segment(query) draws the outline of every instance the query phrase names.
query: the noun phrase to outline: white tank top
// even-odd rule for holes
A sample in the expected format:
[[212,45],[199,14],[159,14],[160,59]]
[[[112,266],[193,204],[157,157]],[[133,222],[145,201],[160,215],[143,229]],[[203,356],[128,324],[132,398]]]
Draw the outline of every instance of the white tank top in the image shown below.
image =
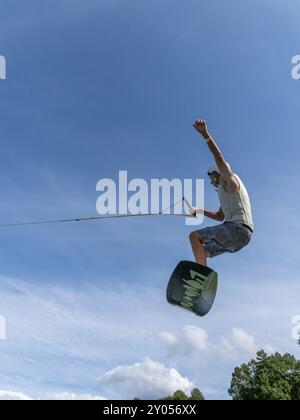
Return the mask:
[[239,177],[235,174],[234,174],[240,185],[239,191],[235,192],[229,193],[225,191],[221,184],[218,186],[218,190],[221,207],[225,217],[225,222],[231,222],[238,223],[248,225],[253,231],[254,227],[252,216],[251,205],[248,193],[245,186]]

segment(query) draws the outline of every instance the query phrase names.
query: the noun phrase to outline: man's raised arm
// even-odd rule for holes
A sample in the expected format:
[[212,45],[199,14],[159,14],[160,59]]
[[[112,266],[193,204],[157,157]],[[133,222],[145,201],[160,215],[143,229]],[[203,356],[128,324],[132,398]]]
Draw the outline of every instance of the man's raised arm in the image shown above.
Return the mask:
[[214,157],[219,169],[222,176],[223,178],[231,180],[235,176],[226,162],[222,154],[222,153],[214,140],[208,131],[206,122],[203,120],[199,119],[198,118],[193,125],[196,130],[203,136],[208,145],[208,146]]

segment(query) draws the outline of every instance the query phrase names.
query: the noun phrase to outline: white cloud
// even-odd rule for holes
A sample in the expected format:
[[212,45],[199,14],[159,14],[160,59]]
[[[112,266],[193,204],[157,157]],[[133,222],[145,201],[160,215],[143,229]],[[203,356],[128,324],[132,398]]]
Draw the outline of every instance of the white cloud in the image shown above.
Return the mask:
[[25,394],[21,392],[10,391],[6,390],[0,390],[0,400],[12,400],[16,401],[25,400],[32,400],[32,398]]
[[231,337],[226,339],[222,339],[222,351],[227,357],[231,358],[235,358],[240,355],[247,354],[255,354],[258,349],[257,345],[255,344],[255,340],[253,336],[249,335],[246,331],[240,328],[235,327],[232,331]]
[[179,344],[179,340],[176,335],[169,332],[161,332],[159,335],[160,338],[163,343],[169,348],[174,348]]
[[[260,291],[252,302],[251,281],[240,284],[239,277],[228,292],[220,293],[214,313],[200,321],[204,329],[188,324],[192,318],[188,312],[177,310],[165,303],[164,287],[124,284],[118,279],[112,278],[113,288],[107,285],[107,279],[100,278],[97,286],[93,283],[56,286],[44,279],[33,283],[0,276],[1,312],[7,318],[7,341],[1,341],[0,369],[2,390],[26,390],[25,394],[36,397],[47,396],[52,392],[49,383],[55,384],[55,390],[65,390],[71,398],[79,383],[84,395],[86,389],[93,395],[104,395],[112,399],[125,396],[120,391],[120,386],[108,389],[105,384],[101,389],[96,381],[99,376],[114,366],[131,365],[132,361],[142,360],[146,354],[168,366],[171,355],[173,365],[181,375],[190,378],[201,389],[214,389],[217,383],[224,393],[218,392],[217,397],[225,397],[229,379],[228,374],[241,362],[253,356],[256,349],[263,348],[272,354],[279,346],[289,352],[294,353],[294,343],[290,340],[291,316],[299,305],[295,293],[290,307],[281,307],[280,311],[273,310],[273,304],[276,309],[283,300],[287,301],[291,297],[285,288],[277,299],[277,288],[264,283],[258,285]],[[166,278],[168,273],[148,272],[144,275],[153,278]],[[230,333],[238,315],[242,328],[236,328]],[[134,388],[127,397],[139,396]],[[231,290],[239,290],[239,299],[233,294]],[[161,343],[168,351],[167,356],[162,349]],[[247,331],[255,331],[254,339]],[[246,271],[238,274],[246,277]],[[210,330],[210,341],[206,332]],[[224,273],[224,285],[227,277]],[[253,313],[254,303],[257,309]],[[265,342],[271,344],[260,345]]]
[[[123,285],[119,283],[114,290],[103,289],[94,285],[82,285],[79,289],[54,286],[42,286],[19,280],[0,276],[1,310],[9,323],[7,344],[15,351],[20,350],[21,354],[33,348],[41,354],[50,354],[73,358],[79,358],[89,360],[103,360],[109,353],[110,361],[122,355],[122,346],[129,348],[134,345],[140,347],[142,343],[150,341],[157,333],[156,328],[160,318],[159,314],[153,314],[153,306],[157,304],[156,300],[159,292],[136,287],[135,289]],[[143,323],[136,322],[143,314]],[[146,293],[147,303],[143,298]],[[162,306],[165,300],[161,299]]]
[[256,348],[254,337],[248,334],[247,332],[240,328],[233,328],[232,334],[232,338],[233,342],[239,350],[240,350],[244,352],[252,353],[256,351],[257,347]]
[[120,386],[127,397],[131,399],[135,397],[138,397],[142,399],[159,399],[173,393],[180,388],[184,392],[189,393],[195,385],[186,378],[181,376],[179,372],[173,368],[167,368],[164,364],[156,362],[147,357],[143,362],[136,363],[130,366],[120,366],[104,374],[101,380],[102,383],[107,384],[111,384],[115,386]]
[[267,344],[263,346],[260,347],[268,354],[271,355],[271,354],[275,354],[276,352],[281,353],[282,353],[282,350],[280,348]]
[[[89,389],[95,389],[94,394],[98,395],[97,380],[101,374],[109,370],[108,366],[118,366],[129,360],[142,360],[148,354],[164,363],[160,358],[157,336],[159,329],[170,326],[170,318],[175,325],[176,319],[161,315],[164,312],[174,311],[166,303],[160,290],[136,286],[131,287],[118,282],[116,287],[112,290],[90,284],[72,288],[34,284],[20,280],[1,277],[0,289],[3,311],[8,321],[8,339],[5,344],[5,352],[0,358],[0,364],[2,388],[9,390],[24,387],[29,396],[59,397],[51,393],[47,385],[50,381],[56,385],[56,389],[63,389],[69,393],[60,395],[72,398],[72,387],[80,385]],[[187,388],[189,384],[175,370],[166,370],[174,385],[178,382],[179,387]],[[98,393],[109,398],[123,397],[118,388],[111,388],[108,393],[105,385]],[[158,385],[158,390],[161,390],[160,397],[177,387]],[[187,336],[191,341],[195,340],[193,331],[188,329]],[[39,383],[30,379],[39,374]],[[149,385],[149,392],[155,390],[155,386]]]
[[195,351],[202,352],[207,350],[207,345],[208,335],[206,331],[205,330],[195,326],[185,326],[183,329],[185,336],[185,337],[187,344],[191,346]]
[[93,400],[106,400],[106,398],[100,396],[87,394],[78,394],[67,392],[59,392],[47,394],[45,397],[34,398],[29,396],[24,393],[7,390],[0,390],[0,400],[66,400],[73,401],[78,400],[76,401]]
[[46,398],[46,400],[58,400],[79,401],[96,401],[105,400],[107,399],[101,396],[86,394],[78,394],[67,392],[61,392],[57,393],[48,394]]
[[235,327],[232,330],[231,336],[222,340],[222,344],[221,351],[226,357],[233,359],[248,355],[254,356],[258,350],[263,349],[266,353],[270,354],[274,354],[276,352],[280,352],[280,349],[275,346],[268,344],[259,345],[256,341],[254,337],[247,333],[244,329]]
[[208,349],[208,334],[205,330],[193,325],[187,325],[182,328],[183,334],[178,336],[169,332],[164,332],[160,333],[159,337],[162,342],[166,347],[170,356],[181,355],[188,357],[204,352]]

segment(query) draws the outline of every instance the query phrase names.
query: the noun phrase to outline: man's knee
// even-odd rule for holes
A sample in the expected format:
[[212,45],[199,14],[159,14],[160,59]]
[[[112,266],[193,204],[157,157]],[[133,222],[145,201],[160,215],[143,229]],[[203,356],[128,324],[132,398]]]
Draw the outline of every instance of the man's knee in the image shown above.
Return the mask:
[[200,236],[199,232],[195,231],[193,232],[191,232],[189,236],[190,242],[193,243],[197,242],[201,244],[203,243],[203,241],[201,235]]

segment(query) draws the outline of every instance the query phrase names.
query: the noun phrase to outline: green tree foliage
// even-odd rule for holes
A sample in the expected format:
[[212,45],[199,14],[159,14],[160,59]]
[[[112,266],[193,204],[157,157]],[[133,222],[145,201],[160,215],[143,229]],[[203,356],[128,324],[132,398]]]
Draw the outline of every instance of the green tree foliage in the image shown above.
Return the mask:
[[264,351],[259,351],[255,360],[251,360],[248,364],[244,364],[240,367],[235,369],[232,378],[231,386],[228,393],[232,396],[233,400],[300,400],[300,361],[298,361],[290,354],[281,355],[277,353],[269,357]]
[[179,390],[178,390],[171,396],[165,397],[167,398],[163,398],[163,400],[186,400],[184,401],[191,400],[204,400],[204,397],[200,390],[198,388],[194,388],[192,391],[190,396],[186,395],[183,391]]
[[198,388],[194,388],[191,393],[191,395],[189,399],[190,400],[204,400],[204,397],[202,393]]

